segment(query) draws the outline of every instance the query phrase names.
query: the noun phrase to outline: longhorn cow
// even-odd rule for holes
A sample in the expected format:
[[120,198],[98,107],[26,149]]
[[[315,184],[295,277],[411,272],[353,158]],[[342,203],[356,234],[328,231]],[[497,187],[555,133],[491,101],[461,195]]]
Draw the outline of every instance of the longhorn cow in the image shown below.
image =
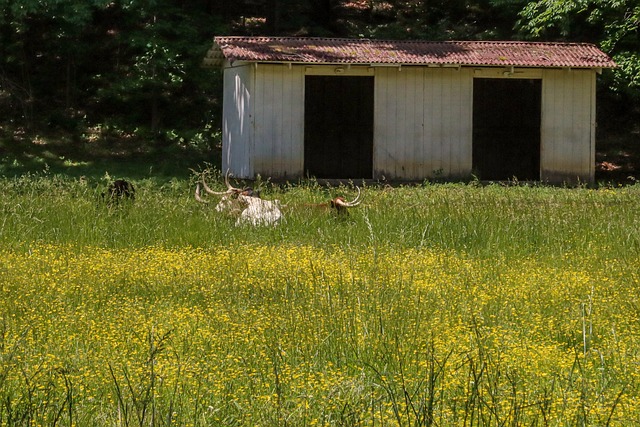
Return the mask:
[[351,201],[347,201],[344,197],[340,196],[337,197],[324,204],[320,204],[320,206],[326,206],[332,209],[335,209],[338,214],[344,214],[348,213],[348,208],[354,207],[358,206],[361,202],[360,197],[361,195],[360,188],[356,186],[356,187],[358,193],[355,199]]
[[[269,201],[261,199],[258,193],[250,187],[242,189],[231,186],[228,179],[229,172],[225,176],[226,191],[220,192],[213,191],[207,184],[202,175],[202,185],[205,191],[209,194],[222,196],[220,202],[216,205],[215,210],[219,212],[223,212],[240,213],[236,222],[236,226],[247,224],[255,226],[264,225],[277,225],[282,217],[279,200]],[[195,196],[196,200],[203,203],[208,203],[201,196],[200,182],[196,186]]]
[[[236,222],[236,226],[246,224],[255,225],[277,225],[282,218],[281,205],[279,200],[269,201],[261,199],[258,193],[250,187],[246,187],[242,189],[231,186],[228,179],[228,171],[225,178],[226,191],[218,192],[211,190],[202,176],[202,186],[207,193],[212,195],[223,196],[214,209],[219,212],[229,212],[239,214],[238,218]],[[358,206],[361,202],[360,198],[361,196],[360,188],[356,186],[358,194],[351,202],[341,196],[336,197],[328,202],[316,204],[308,204],[304,206],[327,208],[334,210],[339,214],[348,214],[348,208]],[[201,197],[201,191],[200,182],[196,184],[195,199],[202,203],[209,203]]]

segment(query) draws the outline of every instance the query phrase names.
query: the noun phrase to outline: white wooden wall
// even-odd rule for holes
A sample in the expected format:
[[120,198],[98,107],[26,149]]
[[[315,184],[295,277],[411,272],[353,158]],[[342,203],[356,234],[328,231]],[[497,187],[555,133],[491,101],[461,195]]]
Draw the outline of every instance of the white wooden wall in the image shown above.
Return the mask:
[[254,170],[266,177],[282,178],[299,177],[303,175],[304,141],[304,67],[298,66],[259,64],[256,71],[254,121],[255,125]]
[[595,112],[595,70],[543,70],[542,95],[541,154],[541,181],[558,182],[593,182],[595,169],[595,127],[596,123]]
[[[473,76],[505,78],[501,70],[462,68],[378,67],[349,71],[375,75],[373,178],[420,180],[440,176],[452,179],[469,176],[472,168],[472,140]],[[326,72],[320,67],[290,66],[286,64],[246,64],[225,69],[224,80],[222,169],[230,169],[238,178],[254,178],[256,174],[276,178],[294,178],[303,176],[304,148],[304,88],[305,74]],[[541,180],[551,182],[593,181],[595,166],[595,70],[529,70],[520,78],[542,78]]]
[[467,69],[433,68],[413,67],[389,68],[381,67],[376,69],[375,80],[374,159],[374,174],[376,178],[401,179],[422,179],[435,176],[452,177],[469,176],[472,166],[472,71]]
[[266,177],[282,178],[301,176],[303,172],[304,142],[304,67],[296,66],[261,64],[246,64],[241,66],[226,68],[224,74],[223,127],[222,171],[230,170],[237,178],[254,178],[257,173]]
[[222,149],[222,171],[230,170],[236,177],[245,178],[253,176],[252,148],[254,139],[253,138],[253,82],[251,65],[247,65],[229,68],[225,68],[224,73],[223,116],[222,130],[223,134]]

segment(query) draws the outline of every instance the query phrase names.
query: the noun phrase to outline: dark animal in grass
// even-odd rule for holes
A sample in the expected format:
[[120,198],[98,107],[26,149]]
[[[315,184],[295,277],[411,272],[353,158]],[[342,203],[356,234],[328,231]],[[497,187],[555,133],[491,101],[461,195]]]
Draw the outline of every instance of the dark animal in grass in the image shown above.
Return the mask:
[[115,206],[119,205],[121,201],[125,200],[130,201],[135,201],[135,189],[133,185],[129,182],[125,180],[119,179],[111,183],[108,187],[106,192],[101,193],[102,198],[108,206]]

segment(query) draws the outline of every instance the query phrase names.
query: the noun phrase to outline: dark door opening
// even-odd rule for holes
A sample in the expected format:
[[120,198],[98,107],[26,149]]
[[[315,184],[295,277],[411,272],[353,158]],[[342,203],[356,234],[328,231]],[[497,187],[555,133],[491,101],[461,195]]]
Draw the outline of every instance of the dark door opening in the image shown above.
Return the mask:
[[541,79],[497,79],[475,78],[473,89],[473,171],[481,180],[540,180],[540,137],[541,115]]
[[305,120],[304,143],[304,169],[306,175],[318,178],[371,179],[373,171],[373,148],[374,82],[373,77],[359,77],[307,76],[305,80]]

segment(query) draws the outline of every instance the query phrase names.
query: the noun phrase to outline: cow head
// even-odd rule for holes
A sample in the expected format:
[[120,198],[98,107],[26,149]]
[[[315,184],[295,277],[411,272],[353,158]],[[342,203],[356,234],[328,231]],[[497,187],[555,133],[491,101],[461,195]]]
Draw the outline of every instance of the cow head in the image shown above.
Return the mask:
[[356,186],[357,191],[358,193],[356,197],[351,201],[347,201],[344,197],[340,196],[333,199],[329,202],[329,206],[333,209],[335,209],[338,214],[343,214],[348,213],[348,208],[358,206],[361,202],[360,197],[361,195],[360,188]]

